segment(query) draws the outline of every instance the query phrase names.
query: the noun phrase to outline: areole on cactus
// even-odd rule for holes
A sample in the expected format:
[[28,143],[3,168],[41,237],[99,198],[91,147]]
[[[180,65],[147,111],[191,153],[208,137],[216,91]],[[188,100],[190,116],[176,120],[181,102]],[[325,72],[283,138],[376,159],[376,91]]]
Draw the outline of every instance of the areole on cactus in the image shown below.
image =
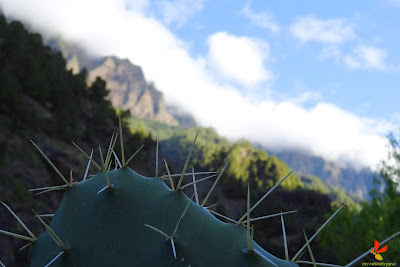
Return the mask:
[[[209,197],[222,175],[227,163],[219,174],[187,172],[191,153],[197,137],[196,135],[181,174],[170,174],[168,166],[165,161],[166,175],[159,176],[157,170],[154,178],[147,178],[129,169],[128,164],[142,147],[137,150],[129,159],[125,161],[121,124],[120,120],[121,162],[114,151],[117,135],[113,135],[104,158],[100,147],[101,165],[93,161],[93,150],[90,156],[77,146],[88,158],[88,165],[82,180],[78,182],[73,179],[71,171],[69,180],[62,175],[56,167],[37,145],[32,142],[39,151],[63,180],[64,185],[39,188],[31,191],[43,193],[55,190],[65,190],[63,198],[55,214],[47,215],[36,215],[47,230],[37,238],[7,205],[3,204],[19,222],[27,232],[28,236],[8,232],[0,229],[0,233],[22,239],[28,242],[23,248],[32,247],[30,266],[251,266],[277,266],[288,267],[303,264],[321,265],[315,261],[309,244],[315,237],[343,206],[309,239],[305,236],[306,243],[291,260],[289,260],[283,216],[291,211],[251,219],[251,212],[278,186],[288,177],[290,173],[272,188],[255,204],[251,206],[248,189],[247,211],[240,219],[234,220],[205,207]],[[253,240],[254,230],[251,223],[256,220],[267,218],[280,215],[284,240],[285,260],[275,257],[262,248]],[[200,202],[195,184],[216,176],[218,176],[204,200]],[[298,259],[307,248],[313,262],[302,261]],[[88,170],[92,163],[100,171],[88,179]],[[192,198],[188,198],[182,191],[192,186],[194,193]],[[188,175],[193,176],[193,182],[183,185],[183,178]],[[49,226],[43,221],[43,216],[53,217]],[[196,180],[195,176],[201,174],[210,176]],[[354,265],[365,253],[346,266]],[[115,160],[113,171],[110,167],[113,156]],[[217,217],[221,217],[231,223],[221,222]],[[380,243],[384,244],[400,232]],[[155,162],[158,171],[158,151]],[[337,266],[329,263],[323,266]]]

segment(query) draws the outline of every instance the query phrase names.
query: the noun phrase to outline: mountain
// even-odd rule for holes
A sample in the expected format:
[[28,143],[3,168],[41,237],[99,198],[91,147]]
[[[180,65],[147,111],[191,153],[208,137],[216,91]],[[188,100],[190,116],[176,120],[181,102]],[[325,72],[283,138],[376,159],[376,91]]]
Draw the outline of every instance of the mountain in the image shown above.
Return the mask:
[[[67,68],[72,69],[76,73],[84,67],[88,69],[88,79],[89,83],[93,82],[97,76],[101,77],[107,82],[107,86],[110,91],[109,97],[114,107],[121,106],[130,111],[132,115],[138,118],[162,123],[173,126],[181,125],[187,128],[197,126],[193,116],[183,111],[178,107],[170,105],[166,106],[164,101],[163,94],[156,88],[154,84],[146,81],[141,67],[134,65],[127,59],[120,59],[114,56],[102,57],[98,57],[92,56],[78,46],[73,44],[68,43],[60,39],[56,39],[47,42],[53,47],[60,50],[67,61]],[[304,176],[313,176],[320,177],[325,183],[333,188],[341,188],[352,194],[352,199],[367,199],[369,191],[373,188],[373,173],[367,168],[361,169],[357,169],[349,167],[342,167],[337,163],[307,154],[294,151],[288,151],[272,153],[285,162],[294,170]]]
[[370,190],[374,188],[373,180],[375,175],[373,171],[368,168],[363,168],[359,169],[349,166],[342,166],[336,162],[326,160],[320,157],[314,156],[303,152],[291,151],[283,151],[279,152],[271,152],[289,165],[294,170],[304,175],[310,175],[319,177],[326,183],[332,186],[338,187],[343,189],[357,197],[363,199],[368,199]]
[[146,81],[142,70],[140,66],[135,65],[127,59],[121,59],[115,56],[100,57],[94,56],[87,52],[77,45],[69,43],[59,38],[46,41],[51,47],[60,51],[67,61],[67,68],[77,73],[86,67],[88,74],[88,82],[92,83],[98,76],[107,82],[107,87],[110,91],[109,98],[114,107],[122,106],[125,109],[129,110],[131,114],[139,118],[161,122],[170,125],[181,125],[187,127],[195,126],[196,123],[193,117],[173,105],[166,107],[164,99],[163,93],[158,90],[153,83]]
[[123,108],[129,110],[131,113],[140,118],[158,121],[171,125],[178,125],[178,121],[166,110],[162,93],[156,89],[153,83],[149,83],[145,80],[142,69],[138,66],[134,65],[127,59],[122,60],[113,56],[104,58],[101,64],[89,71],[88,82],[91,83],[95,80],[97,76],[102,77],[107,83],[107,87],[110,91],[109,98],[114,107],[121,105]]
[[[125,109],[129,110],[135,117],[149,121],[147,124],[158,129],[165,131],[166,127],[157,126],[150,121],[158,122],[172,126],[182,126],[188,128],[197,126],[193,116],[183,111],[178,107],[165,104],[163,94],[157,89],[153,83],[147,82],[140,66],[136,66],[127,59],[121,59],[115,56],[101,57],[92,56],[77,45],[65,42],[61,39],[54,39],[47,42],[53,47],[61,51],[67,62],[67,67],[76,73],[85,68],[88,70],[88,82],[92,83],[98,75],[107,82],[107,87],[110,91],[108,98],[114,107],[121,106]],[[300,153],[295,151],[271,153],[285,162],[294,170],[303,177],[315,176],[321,178],[326,185],[332,190],[336,192],[338,188],[343,189],[350,194],[353,200],[362,199],[367,199],[369,191],[373,188],[373,173],[368,169],[357,169],[349,167],[343,167],[336,163],[304,153]],[[160,135],[160,131],[152,131],[153,136]],[[305,185],[308,185],[306,178]]]
[[[43,233],[43,227],[32,214],[32,208],[41,215],[54,213],[63,194],[62,190],[33,196],[27,189],[55,185],[59,185],[63,182],[28,139],[32,139],[49,158],[63,175],[71,179],[82,180],[88,161],[86,157],[70,143],[72,139],[88,154],[93,147],[108,147],[109,139],[112,133],[118,132],[118,118],[109,100],[105,99],[109,92],[104,81],[99,78],[88,86],[86,71],[75,74],[66,68],[66,62],[61,53],[44,46],[40,35],[28,32],[20,22],[8,22],[0,15],[0,99],[3,100],[0,108],[0,200],[8,204],[35,234]],[[188,168],[194,167],[197,171],[208,170],[219,171],[230,156],[232,161],[209,199],[210,205],[218,203],[213,209],[228,216],[239,218],[246,210],[246,184],[251,183],[252,204],[259,198],[289,171],[287,166],[280,160],[254,148],[247,142],[232,144],[217,136],[212,129],[202,129]],[[280,211],[301,210],[301,215],[291,214],[286,226],[291,254],[304,243],[301,228],[313,233],[323,220],[324,214],[331,211],[330,199],[326,194],[302,189],[300,180],[296,175],[292,175],[269,196],[269,204],[259,206],[253,212],[253,216],[276,213]],[[155,156],[167,160],[171,172],[176,173],[180,172],[197,129],[192,128],[185,134],[173,137],[168,143],[160,142],[160,154],[156,153],[156,143],[151,134],[131,133],[126,127],[128,120],[128,112],[121,113],[126,157],[143,144],[143,149],[129,164],[134,170],[148,177],[155,176]],[[17,249],[24,246],[26,242],[6,236],[2,231],[0,238],[0,259],[8,266],[28,266],[29,247],[21,252]],[[276,218],[266,225],[261,222],[255,222],[254,226],[258,229],[254,236],[258,243],[271,248],[270,252],[283,258],[282,248],[275,245],[281,242],[280,221]],[[16,219],[0,204],[0,229],[22,234],[23,230]],[[197,187],[200,200],[205,198],[214,182],[212,179],[200,182]],[[97,148],[92,158],[96,162],[101,162]],[[92,163],[88,178],[98,171]],[[158,174],[162,174],[166,169],[163,164],[159,164]],[[193,187],[187,187],[185,194],[192,195]],[[117,144],[114,151],[118,155],[122,154]],[[182,182],[186,184],[193,180],[190,176]],[[113,160],[113,168],[118,164]],[[52,218],[44,218],[48,223]]]
[[[97,74],[101,74],[106,81],[108,87],[113,87],[110,93],[110,98],[113,103],[114,107],[120,105],[130,110],[131,114],[140,119],[176,125],[178,124],[187,128],[196,126],[197,124],[193,116],[182,110],[179,107],[165,104],[162,93],[155,88],[154,84],[148,83],[145,79],[141,68],[133,64],[128,60],[123,60],[113,56],[105,57],[94,56],[84,50],[78,45],[59,39],[46,39],[45,43],[54,48],[61,51],[67,62],[67,68],[72,70],[76,74],[85,67],[89,72],[91,82]],[[303,177],[308,176],[318,176],[331,186],[335,186],[343,189],[359,198],[368,199],[368,193],[373,187],[373,172],[368,169],[357,169],[349,167],[343,167],[336,163],[325,160],[322,158],[294,151],[276,152],[266,149],[272,154],[286,162],[289,166]],[[133,99],[137,101],[135,104],[124,102],[128,99]],[[138,79],[131,79],[130,75]]]

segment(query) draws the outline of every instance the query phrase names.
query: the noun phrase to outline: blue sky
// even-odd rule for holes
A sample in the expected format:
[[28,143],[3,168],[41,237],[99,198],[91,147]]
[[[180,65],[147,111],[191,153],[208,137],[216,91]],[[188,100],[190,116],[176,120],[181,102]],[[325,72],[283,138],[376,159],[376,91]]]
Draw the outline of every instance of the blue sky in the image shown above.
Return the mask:
[[[398,111],[397,102],[400,96],[399,84],[400,76],[398,45],[400,41],[400,35],[396,26],[400,24],[399,14],[400,8],[400,3],[389,1],[337,1],[333,2],[319,1],[304,1],[296,5],[287,1],[204,1],[203,9],[194,14],[183,24],[180,20],[172,21],[167,23],[172,32],[191,44],[190,52],[194,57],[207,53],[207,43],[203,41],[214,32],[224,31],[237,36],[248,36],[254,38],[259,38],[268,42],[271,48],[272,58],[266,65],[274,73],[273,86],[274,90],[292,96],[307,91],[316,93],[322,99],[362,116],[384,117],[389,118]],[[348,28],[353,35],[339,43],[335,42],[313,40],[311,36],[306,40],[301,40],[292,33],[290,28],[303,18],[314,18],[316,22],[322,23],[328,21]],[[352,54],[360,45],[373,49],[379,50],[386,55],[382,60],[387,69],[370,66],[351,66],[343,61],[347,54]]]
[[213,126],[222,134],[232,139],[246,138],[272,149],[294,149],[307,151],[315,155],[355,165],[371,167],[386,156],[386,134],[399,128],[400,114],[397,103],[400,98],[400,54],[397,47],[400,43],[399,24],[400,0],[364,1],[244,1],[176,0],[166,1],[144,0],[107,0],[101,1],[55,0],[0,0],[4,13],[26,22],[45,35],[60,36],[69,41],[77,43],[89,51],[101,55],[115,55],[130,59],[133,63],[141,66],[147,79],[153,81],[164,94],[167,102],[193,114],[201,126]]

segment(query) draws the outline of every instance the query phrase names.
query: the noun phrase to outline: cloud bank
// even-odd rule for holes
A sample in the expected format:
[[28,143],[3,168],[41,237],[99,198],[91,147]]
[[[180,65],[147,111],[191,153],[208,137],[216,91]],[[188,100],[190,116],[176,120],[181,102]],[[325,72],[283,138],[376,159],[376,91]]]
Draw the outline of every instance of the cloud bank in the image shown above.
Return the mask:
[[349,68],[354,69],[371,69],[386,70],[388,67],[385,62],[387,55],[385,51],[381,49],[375,47],[363,45],[359,45],[354,49],[352,54],[345,57],[344,62]]
[[272,79],[272,74],[264,67],[264,61],[268,59],[270,47],[267,42],[246,37],[237,37],[224,32],[218,32],[208,37],[209,52],[208,55],[208,61],[211,69],[221,75],[226,81],[234,81],[248,87],[254,87],[257,83]]
[[335,44],[339,44],[351,39],[355,37],[353,26],[344,19],[336,19],[322,20],[312,16],[300,17],[290,28],[293,35],[297,38],[303,43],[311,41],[315,42]]
[[[129,2],[121,0],[87,1],[69,0],[1,0],[5,14],[28,22],[36,28],[51,34],[60,35],[66,39],[77,42],[87,49],[105,55],[113,54],[122,57],[127,57],[135,64],[142,66],[147,79],[152,80],[164,92],[167,101],[183,107],[193,113],[200,125],[214,127],[222,134],[232,139],[245,138],[275,149],[301,149],[326,158],[366,166],[372,166],[386,156],[385,139],[381,136],[391,129],[392,125],[379,121],[358,117],[329,103],[319,103],[311,108],[305,108],[296,100],[277,101],[250,94],[245,94],[232,84],[228,79],[244,84],[258,83],[269,79],[272,74],[264,65],[270,53],[268,45],[261,45],[251,38],[222,32],[211,34],[206,41],[209,46],[208,54],[195,58],[190,55],[189,46],[168,30],[167,26],[153,17],[144,15],[141,8],[127,8]],[[300,27],[292,29],[305,41],[309,40],[338,43],[352,36],[352,28],[338,29],[337,25],[342,25],[342,21],[332,21],[322,25],[323,29],[330,29],[333,33],[314,39]],[[321,27],[315,25],[315,20],[310,19],[306,21],[300,21],[300,25],[310,25],[313,32],[321,31]],[[215,71],[224,76],[224,80],[215,76]],[[236,66],[235,56],[242,66]],[[141,7],[148,5],[148,1],[143,1]],[[249,58],[240,58],[245,53]],[[226,51],[221,50],[226,46]]]
[[358,39],[353,26],[348,20],[342,18],[322,20],[313,16],[305,16],[297,19],[290,28],[292,35],[302,43],[315,42],[323,45],[322,51],[320,53],[319,57],[321,60],[332,59],[337,63],[342,63],[350,69],[362,69],[389,70],[390,68],[385,61],[387,54],[383,49],[369,45],[362,44],[354,45],[351,53],[343,53],[340,48],[345,43],[349,43]]

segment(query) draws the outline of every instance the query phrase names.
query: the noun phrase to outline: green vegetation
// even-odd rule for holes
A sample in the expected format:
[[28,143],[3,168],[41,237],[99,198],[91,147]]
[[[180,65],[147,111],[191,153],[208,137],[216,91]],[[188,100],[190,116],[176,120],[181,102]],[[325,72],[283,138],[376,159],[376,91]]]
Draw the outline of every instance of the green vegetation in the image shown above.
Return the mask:
[[[8,24],[3,16],[0,16],[1,53],[0,56],[0,82],[2,85],[0,98],[8,101],[2,101],[0,111],[9,116],[9,126],[25,129],[34,129],[38,123],[41,116],[47,117],[45,113],[33,113],[28,109],[32,99],[42,106],[55,114],[54,118],[49,119],[52,132],[68,137],[74,135],[76,129],[72,127],[73,123],[81,114],[81,104],[82,96],[85,92],[85,80],[86,78],[84,74],[74,76],[71,72],[65,70],[65,62],[61,55],[50,50],[49,48],[42,45],[42,37],[38,34],[29,34],[20,22],[15,21]],[[63,108],[59,108],[65,106],[70,106],[72,112],[66,112]],[[61,125],[55,121],[64,121]]]
[[[70,142],[74,139],[82,148],[90,154],[90,148],[106,143],[110,135],[118,129],[118,118],[109,101],[103,98],[108,94],[105,81],[98,79],[91,86],[86,85],[86,70],[76,75],[69,71],[61,54],[43,45],[41,36],[27,31],[19,21],[7,22],[4,16],[0,15],[0,97],[1,101],[0,110],[0,201],[13,202],[12,207],[22,211],[21,218],[31,218],[31,208],[49,214],[58,205],[61,195],[54,192],[51,196],[38,195],[33,202],[32,194],[27,189],[52,184],[56,185],[60,182],[52,177],[53,170],[32,148],[29,138],[41,142],[41,147],[51,158],[65,176],[73,169],[73,175],[79,177],[85,170],[84,157],[76,157],[77,150]],[[155,143],[151,138],[138,134],[128,136],[129,131],[126,126],[127,119],[130,115],[124,112],[122,116],[123,133],[128,137],[125,143],[126,149],[135,150],[143,144],[147,145],[142,156],[136,158],[135,169],[146,174],[154,173],[154,166],[147,163],[154,158]],[[5,237],[0,237],[0,258],[7,266],[25,266],[29,251],[17,252],[21,242]],[[21,227],[2,213],[0,217],[0,225],[16,232]],[[31,231],[42,232],[39,224],[33,224]]]
[[[336,221],[329,225],[321,237],[322,243],[324,249],[332,249],[340,256],[338,260],[343,263],[355,258],[360,251],[366,251],[374,245],[374,238],[381,242],[387,237],[399,231],[400,229],[400,193],[399,189],[400,161],[400,152],[399,139],[395,139],[393,135],[389,135],[390,143],[389,160],[382,162],[379,169],[380,174],[377,178],[376,182],[385,188],[383,192],[376,190],[371,191],[371,201],[362,201],[359,206],[350,205],[349,208],[340,213]],[[382,253],[383,258],[385,262],[397,262],[400,254],[400,239],[398,238],[389,242],[388,252]],[[364,261],[377,262],[371,253]]]
[[[231,157],[231,163],[226,171],[227,177],[223,182],[225,186],[229,187],[232,192],[242,194],[246,189],[247,183],[255,185],[259,192],[266,190],[276,183],[278,178],[288,173],[290,169],[286,163],[274,156],[269,155],[265,150],[254,148],[247,140],[240,140],[232,144],[226,138],[219,136],[213,128],[202,129],[203,133],[197,140],[194,155],[193,165],[196,170],[210,170],[215,171]],[[184,162],[184,153],[189,147],[191,143],[191,138],[198,129],[193,128],[185,128],[178,126],[172,126],[153,121],[141,120],[131,116],[129,123],[132,132],[139,133],[143,135],[158,138],[161,142],[161,152],[165,157],[173,159],[169,165],[178,170],[182,168],[181,164]],[[353,199],[358,199],[354,196],[350,196],[342,189],[325,184],[318,177],[308,176],[303,176],[294,174],[281,186],[285,189],[292,190],[305,188],[319,193],[329,195],[332,201],[339,203],[354,204]]]
[[100,122],[105,117],[112,115],[113,110],[109,104],[104,98],[108,93],[105,82],[99,78],[88,88],[86,82],[87,74],[85,70],[74,76],[71,70],[66,70],[66,63],[60,52],[56,52],[43,45],[41,35],[29,33],[20,22],[15,21],[7,23],[5,16],[0,15],[0,38],[1,42],[0,65],[0,85],[1,83],[0,97],[3,101],[0,107],[0,113],[6,116],[4,121],[9,128],[18,130],[34,132],[39,125],[43,125],[49,134],[66,139],[77,138],[86,132],[90,137],[94,125],[88,125],[86,129],[82,129],[82,126],[76,123],[83,115],[89,101],[91,104],[91,123],[95,124]]
[[[181,175],[173,175],[180,178],[175,187],[167,166],[168,175],[147,178],[132,171],[125,161],[122,135],[120,136],[121,150],[121,162],[113,151],[117,140],[116,135],[112,135],[105,158],[99,146],[101,166],[92,159],[93,153],[89,156],[78,147],[89,160],[85,174],[81,182],[74,180],[71,172],[68,181],[53,163],[33,141],[31,142],[63,181],[64,185],[38,188],[33,190],[42,193],[57,190],[65,190],[63,199],[49,226],[34,210],[37,218],[47,231],[37,238],[32,232],[14,212],[5,203],[1,202],[30,236],[0,230],[1,233],[27,242],[21,249],[32,246],[31,266],[98,265],[113,265],[117,262],[124,265],[167,266],[185,266],[189,265],[212,266],[297,266],[297,263],[308,263],[299,259],[307,246],[313,265],[317,265],[309,244],[332,218],[337,214],[339,210],[309,239],[305,236],[306,244],[289,260],[287,236],[282,212],[275,215],[280,215],[284,239],[285,255],[286,260],[282,260],[271,255],[254,242],[254,226],[252,222],[265,217],[252,217],[251,214],[271,192],[286,180],[293,172],[289,173],[277,183],[252,206],[248,184],[247,203],[247,211],[237,221],[223,216],[233,223],[225,224],[211,215],[221,215],[204,207],[209,197],[229,162],[223,168],[201,205],[198,199],[197,189],[193,189],[196,202],[192,202],[182,191],[187,185],[180,187],[188,165],[198,133],[191,146]],[[87,171],[92,162],[100,172],[91,177],[87,177]],[[167,187],[162,178],[168,178],[172,188]],[[142,227],[148,227],[152,234],[144,231]],[[120,122],[120,134],[123,128]],[[114,161],[114,170],[110,170]]]
[[360,200],[355,196],[351,197],[351,194],[346,193],[345,191],[337,187],[329,185],[323,182],[320,178],[311,175],[301,176],[301,180],[303,183],[305,188],[309,190],[319,192],[330,196],[331,199],[335,206],[339,206],[344,203],[348,205],[358,205],[354,203],[354,199]]
[[[60,210],[50,223],[59,237],[52,234],[47,225],[45,234],[38,237],[37,247],[48,246],[50,254],[39,260],[40,249],[33,248],[32,259],[47,263],[51,259],[69,261],[63,251],[73,252],[78,234],[69,232],[78,228],[90,235],[86,240],[96,243],[86,245],[95,249],[102,245],[99,260],[108,252],[116,253],[118,237],[125,236],[131,226],[136,229],[131,232],[139,236],[148,236],[150,242],[127,235],[130,243],[123,243],[123,250],[132,244],[145,247],[155,240],[160,241],[150,249],[159,249],[169,261],[175,263],[171,247],[173,238],[177,255],[182,252],[186,253],[185,262],[198,260],[198,255],[185,250],[180,242],[185,240],[182,230],[186,233],[192,223],[188,218],[197,214],[213,232],[226,226],[211,216],[208,211],[214,214],[219,213],[236,220],[246,215],[246,203],[255,203],[283,177],[290,171],[288,166],[278,158],[270,155],[264,150],[254,148],[249,142],[242,140],[232,143],[221,137],[212,128],[202,129],[192,152],[192,158],[186,172],[213,171],[219,172],[226,162],[231,160],[208,202],[213,208],[203,209],[191,202],[180,192],[171,192],[160,179],[143,177],[126,168],[108,172],[105,166],[112,161],[113,167],[119,164],[108,154],[102,168],[102,172],[92,177],[84,175],[88,159],[69,142],[73,139],[90,156],[90,149],[108,145],[108,137],[117,132],[119,136],[124,135],[125,151],[135,151],[144,144],[143,148],[129,165],[145,176],[152,177],[155,173],[168,175],[164,158],[173,174],[181,171],[197,130],[193,128],[172,127],[157,123],[133,119],[128,112],[121,112],[121,131],[119,131],[117,113],[106,99],[108,93],[105,82],[99,78],[91,85],[86,84],[86,70],[76,75],[66,69],[65,61],[60,54],[43,45],[40,35],[29,33],[20,22],[8,22],[0,15],[0,97],[3,103],[0,107],[0,201],[12,202],[22,220],[32,223],[32,232],[41,232],[39,221],[35,226],[29,211],[32,207],[40,213],[54,213],[62,195],[55,192],[45,196],[41,194],[32,201],[32,195],[26,193],[26,189],[54,185],[49,189],[65,189],[65,198],[61,203]],[[246,247],[251,251],[260,249],[252,239],[278,257],[293,256],[304,243],[303,228],[309,237],[322,222],[322,216],[332,210],[329,196],[339,202],[348,202],[344,192],[323,185],[317,178],[304,178],[292,173],[270,196],[268,205],[259,205],[251,214],[251,218],[286,211],[284,219],[277,216],[270,219],[267,224],[261,221],[252,221],[251,227],[258,231],[246,231],[243,226],[237,226],[233,231],[223,234],[224,239],[231,236],[236,240],[235,249]],[[0,259],[9,266],[25,266],[29,250],[23,250],[24,255],[16,252],[22,243],[2,237],[0,241]],[[391,217],[397,210],[393,208],[386,211],[385,206],[398,207],[398,196],[392,191],[391,196],[376,194],[376,202],[383,220],[392,219],[393,225],[383,224],[388,228],[394,229],[398,220]],[[66,178],[68,185],[59,185],[61,181],[53,177],[54,171],[40,155],[34,152],[28,138],[34,139]],[[92,198],[85,205],[102,209],[92,209],[106,225],[100,229],[92,229],[94,224],[88,222],[84,206],[85,200],[90,194]],[[13,232],[21,232],[21,225],[2,215],[0,221],[1,227]],[[203,200],[214,180],[197,183],[198,192],[197,197]],[[310,245],[317,261],[331,257],[322,251],[314,248],[317,239]],[[151,204],[157,212],[149,215],[142,206]],[[209,235],[202,245],[219,246],[220,242],[212,242]],[[382,236],[373,236],[378,239],[390,235],[377,226],[377,230],[382,230]],[[37,237],[30,234],[23,240],[34,241]],[[93,153],[93,161],[101,162],[98,153]],[[150,185],[160,190],[158,195],[150,191]],[[243,252],[238,258],[238,263],[249,255]],[[160,152],[156,153],[156,139],[160,140]],[[187,177],[182,182],[183,188],[193,177]],[[99,242],[104,234],[111,243]],[[185,189],[190,196],[194,190],[191,185]],[[116,143],[115,153],[121,155],[122,150]],[[391,242],[387,253],[397,248]],[[282,224],[288,238],[282,238]],[[106,184],[105,173],[109,174],[110,184]],[[88,173],[94,173],[95,167],[92,163]],[[365,231],[356,236],[365,240]],[[118,191],[122,191],[122,200],[118,198]],[[113,230],[121,231],[114,235],[110,234]],[[191,203],[183,217],[187,203]],[[202,239],[196,232],[194,239]],[[215,234],[216,240],[220,240],[219,234]],[[277,259],[262,252],[268,258]],[[124,225],[114,225],[115,221]],[[163,242],[167,238],[170,242]]]

